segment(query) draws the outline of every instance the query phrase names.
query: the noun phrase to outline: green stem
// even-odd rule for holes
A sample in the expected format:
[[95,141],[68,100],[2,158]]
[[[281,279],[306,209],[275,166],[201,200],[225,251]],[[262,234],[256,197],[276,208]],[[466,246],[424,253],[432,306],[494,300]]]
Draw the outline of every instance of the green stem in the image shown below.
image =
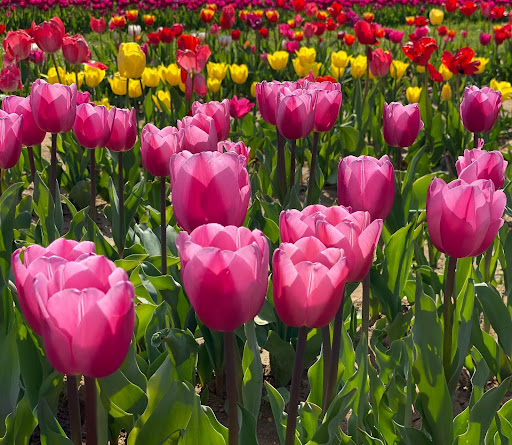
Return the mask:
[[444,330],[443,347],[443,365],[446,381],[449,381],[451,368],[452,343],[453,313],[453,304],[452,299],[454,288],[457,259],[450,256],[448,259],[448,265],[445,290],[444,294],[443,311]]
[[52,133],[51,138],[51,149],[50,172],[50,182],[49,186],[50,194],[56,204],[57,200],[57,189],[56,185],[57,179],[57,133]]
[[54,67],[55,68],[57,77],[60,84],[63,84],[63,82],[62,82],[58,68],[59,68],[56,61],[55,54],[53,53],[49,55],[52,60]]
[[330,325],[326,325],[321,329],[322,337],[322,348],[323,370],[323,391],[322,402],[325,407],[325,401],[327,397],[331,357],[331,346]]
[[280,189],[282,202],[284,202],[286,195],[286,186],[287,188],[286,179],[286,171],[284,149],[285,151],[285,140],[276,127],[277,135],[277,164],[276,166]]
[[67,375],[66,382],[67,391],[68,397],[68,407],[70,419],[71,438],[74,445],[82,445],[81,421],[80,414],[80,409],[78,393],[77,380],[76,376],[72,375]]
[[313,199],[314,188],[315,180],[315,172],[317,160],[318,147],[319,133],[314,131],[313,138],[313,142],[311,154],[311,161],[309,181],[308,186],[308,190],[306,204],[311,206]]
[[119,257],[123,258],[124,245],[125,239],[125,234],[124,211],[124,195],[123,160],[123,153],[121,150],[118,154],[118,170],[119,168],[118,177],[118,194],[119,210],[120,232],[120,244],[118,247]]
[[94,224],[96,213],[96,173],[95,150],[90,148],[90,185],[91,183],[90,192],[90,197],[89,216],[91,223],[90,225],[89,236],[90,241],[94,241]]
[[167,257],[166,234],[166,181],[165,177],[160,177],[160,197],[161,227],[161,245],[162,267],[162,274],[167,276]]
[[224,332],[225,367],[227,388],[228,406],[228,418],[229,434],[228,445],[239,445],[239,439],[238,408],[236,381],[236,373],[234,356],[235,332]]
[[294,139],[290,141],[290,183],[289,187],[291,190],[294,186],[295,184],[295,177],[296,155],[296,147],[297,141]]
[[33,147],[27,147],[28,157],[29,157],[29,161],[31,172],[32,182],[36,183],[35,182],[35,178],[37,170],[36,169],[34,155]]
[[370,302],[370,271],[364,278],[362,283],[363,287],[362,294],[362,317],[361,332],[365,337],[366,341],[368,341],[369,324]]

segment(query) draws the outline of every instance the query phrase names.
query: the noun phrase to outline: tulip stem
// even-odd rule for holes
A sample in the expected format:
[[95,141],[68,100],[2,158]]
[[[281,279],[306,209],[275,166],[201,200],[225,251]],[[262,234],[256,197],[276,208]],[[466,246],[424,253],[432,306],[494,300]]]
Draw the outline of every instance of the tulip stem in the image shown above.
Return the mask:
[[163,175],[160,180],[160,201],[161,223],[161,245],[162,267],[162,274],[165,275],[167,274],[167,257],[166,234],[166,230],[167,226],[166,221],[166,180]]
[[443,356],[443,364],[445,377],[447,381],[449,381],[451,368],[452,342],[453,308],[452,298],[454,287],[457,258],[449,256],[448,259],[448,265],[444,295],[443,314],[444,327]]
[[398,172],[400,172],[402,167],[402,148],[400,147],[396,147],[396,167],[395,167]]
[[486,251],[485,254],[484,266],[485,282],[490,283],[492,280],[490,265],[493,253],[493,245],[492,243]]
[[[52,60],[52,62],[56,71],[57,78],[59,83],[62,84],[63,84],[58,68],[57,62],[54,53],[51,53],[50,56]],[[78,88],[78,83],[77,86]]]
[[57,133],[52,133],[51,140],[51,149],[50,172],[50,182],[49,186],[50,194],[56,204],[57,200],[57,192],[56,188],[57,174]]
[[369,88],[369,79],[370,67],[370,63],[372,52],[370,46],[367,46],[367,62],[366,67],[365,84],[362,101],[361,103],[363,108],[364,110],[364,106],[368,92]]
[[68,406],[70,417],[71,438],[74,445],[81,445],[82,443],[81,423],[80,408],[78,393],[77,382],[76,376],[72,375],[67,375],[66,380],[67,391],[68,397]]
[[311,160],[310,173],[308,187],[308,191],[306,204],[311,205],[313,200],[313,196],[315,180],[315,172],[317,160],[318,147],[319,133],[314,131],[313,136],[313,143],[311,153]]
[[277,159],[276,172],[278,176],[279,184],[281,195],[283,202],[286,196],[286,169],[285,162],[284,147],[285,141],[283,137],[277,129]]
[[0,170],[0,197],[3,193],[2,186],[2,172],[3,174],[1,167]]
[[36,183],[35,182],[36,170],[34,156],[33,148],[31,147],[27,147],[27,149],[29,161],[31,172],[32,182]]
[[224,339],[225,367],[227,389],[228,409],[229,445],[238,445],[239,441],[238,407],[238,399],[236,383],[236,375],[234,351],[235,337],[234,332],[224,332]]
[[89,233],[90,241],[94,241],[94,224],[96,213],[96,173],[95,150],[90,148],[90,196],[89,217],[92,223],[90,229]]
[[286,432],[285,445],[294,445],[295,441],[295,436],[298,408],[298,403],[300,386],[302,375],[304,359],[308,328],[304,326],[299,328],[297,344],[294,365],[293,375],[290,390],[290,396],[288,410],[288,414]]
[[478,137],[477,133],[474,133],[474,148],[477,148],[478,146]]
[[122,258],[123,256],[125,236],[124,211],[124,189],[123,166],[123,153],[121,150],[118,154],[118,170],[119,168],[118,177],[118,194],[119,210],[120,232],[120,237],[118,249],[119,257]]
[[295,183],[295,177],[296,155],[296,143],[298,142],[294,139],[290,141],[290,183],[289,188],[291,189],[294,187]]
[[322,339],[322,347],[323,369],[323,389],[322,402],[324,406],[327,397],[329,374],[330,370],[331,354],[331,344],[330,325],[326,325],[321,329]]
[[369,322],[370,304],[370,271],[363,279],[362,286],[363,287],[362,292],[362,315],[361,334],[365,336],[366,341],[368,341]]
[[86,431],[87,445],[98,445],[97,428],[97,398],[96,379],[89,377],[85,377],[86,397]]

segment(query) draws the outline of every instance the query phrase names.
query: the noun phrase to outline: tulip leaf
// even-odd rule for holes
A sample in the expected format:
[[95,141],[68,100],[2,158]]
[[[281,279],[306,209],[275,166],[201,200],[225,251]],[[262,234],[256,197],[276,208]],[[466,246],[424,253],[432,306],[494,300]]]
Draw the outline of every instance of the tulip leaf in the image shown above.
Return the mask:
[[13,233],[15,218],[16,206],[19,200],[19,191],[23,184],[21,183],[16,183],[3,192],[0,198],[0,273],[0,288],[2,288],[7,280],[7,275],[11,265],[11,256],[13,249]]
[[57,234],[57,230],[54,211],[55,207],[53,199],[50,195],[49,189],[37,173],[34,186],[34,210],[39,218],[39,224],[42,230],[43,242],[47,245],[56,239]]
[[119,247],[121,244],[121,236],[122,230],[120,221],[119,204],[118,194],[112,178],[110,176],[109,181],[109,191],[110,213],[112,230],[112,234],[114,241],[115,245]]
[[282,340],[276,332],[271,330],[266,343],[265,343],[264,348],[270,353],[270,364],[272,373],[278,386],[284,386],[289,383],[292,377],[293,368],[290,364],[294,362],[295,357],[295,353],[294,349],[290,343]]
[[284,411],[285,407],[285,402],[281,394],[269,383],[265,381],[265,386],[267,393],[268,398],[270,403],[275,423],[279,438],[280,443],[283,444],[285,436],[285,425],[284,423],[285,415]]
[[256,417],[243,406],[239,405],[238,407],[241,413],[240,432],[239,442],[242,444],[253,445],[258,445],[256,430]]
[[[222,434],[217,431],[212,425],[209,418],[203,409],[198,394],[194,398],[193,407],[190,419],[186,428],[178,443],[180,445],[196,445],[200,444],[219,445],[225,445],[225,440]],[[245,444],[247,442],[241,442]]]
[[154,104],[151,92],[151,89],[146,95],[144,99],[144,103],[143,104],[145,113],[146,121],[150,121],[153,114],[154,108]]
[[242,360],[242,371],[243,375],[242,386],[242,393],[243,407],[257,419],[259,415],[263,382],[263,370],[258,342],[256,337],[255,322],[252,320],[245,324],[244,328],[247,341],[245,343]]
[[0,445],[25,445],[29,443],[32,433],[37,425],[37,421],[31,409],[28,397],[25,395],[18,403],[15,410],[6,417],[5,422],[5,435],[0,438]]
[[73,442],[67,438],[63,430],[54,416],[46,400],[42,399],[39,403],[37,409],[41,443],[43,445],[73,445]]
[[426,436],[424,432],[415,428],[409,427],[405,427],[395,422],[393,423],[397,428],[403,441],[404,445],[433,445],[433,442]]
[[301,443],[306,443],[314,436],[321,420],[322,409],[317,405],[312,403],[306,402],[302,402],[300,405],[298,410],[299,414],[299,420],[298,427],[302,430],[301,439]]
[[166,334],[162,339],[166,344],[172,362],[176,370],[177,375],[180,380],[189,382],[191,384],[195,384],[195,373],[199,346],[196,341],[191,332],[178,329],[168,329],[170,330],[165,330]]

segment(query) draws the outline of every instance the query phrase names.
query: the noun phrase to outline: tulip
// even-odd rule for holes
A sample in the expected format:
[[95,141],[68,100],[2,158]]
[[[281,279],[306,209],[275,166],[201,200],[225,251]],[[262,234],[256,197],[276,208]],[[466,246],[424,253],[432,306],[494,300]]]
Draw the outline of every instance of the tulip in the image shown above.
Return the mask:
[[376,39],[375,30],[375,26],[364,21],[360,21],[355,24],[354,28],[355,34],[360,44],[365,45],[373,45],[379,43]]
[[422,88],[423,87],[408,87],[406,90],[406,95],[408,102],[412,104],[414,103],[418,103],[420,99]]
[[178,86],[181,81],[181,72],[179,66],[176,64],[170,64],[167,68],[165,79],[171,86]]
[[91,54],[87,43],[82,35],[78,34],[70,37],[64,37],[63,41],[62,48],[63,55],[67,62],[73,65],[78,65],[82,64],[86,62],[91,59]]
[[442,24],[444,17],[444,13],[442,10],[434,8],[430,11],[429,16],[430,23],[434,26],[438,26]]
[[170,110],[171,108],[171,99],[170,92],[166,90],[158,90],[156,95],[152,96],[154,102],[156,106],[159,111],[162,111],[162,103],[165,108],[165,109]]
[[138,44],[134,42],[127,43],[121,43],[119,50],[117,61],[118,61],[118,68],[121,76],[130,79],[139,79],[141,77],[146,65],[146,57]]
[[63,24],[59,17],[53,17],[50,21],[46,21],[34,27],[32,34],[34,41],[43,52],[50,54],[57,52],[62,47],[65,29]]
[[90,22],[90,24],[91,30],[99,34],[101,34],[105,31],[106,25],[105,19],[104,17],[100,17],[99,19],[94,18],[96,17],[91,17]]
[[34,289],[41,316],[43,344],[49,361],[57,371],[70,375],[82,374],[94,378],[101,378],[110,375],[120,367],[126,356],[132,339],[135,320],[134,287],[123,269],[115,267],[114,263],[102,256],[91,255],[62,265],[55,270],[52,278],[40,273],[35,276]]
[[453,73],[451,72],[449,68],[448,68],[443,64],[442,63],[439,67],[439,72],[441,75],[444,81],[449,81],[453,77]]
[[505,180],[505,171],[508,163],[504,159],[502,154],[498,151],[486,151],[478,148],[464,151],[464,155],[459,157],[456,163],[456,168],[459,178],[467,183],[471,183],[483,179],[490,180],[493,182],[495,189],[503,188]]
[[93,88],[97,87],[105,77],[105,70],[98,68],[91,67],[87,65],[84,65],[84,69],[85,81],[88,87]]
[[327,325],[333,318],[340,305],[343,295],[343,291],[348,270],[344,253],[342,249],[334,248],[328,248],[314,236],[299,239],[295,244],[283,243],[273,254],[273,296],[275,308],[279,318],[288,326],[299,327],[320,328]]
[[169,164],[171,156],[180,150],[179,132],[177,128],[170,126],[160,129],[151,124],[147,124],[143,129],[141,135],[141,153],[143,166],[154,176],[165,177],[170,175]]
[[401,79],[404,75],[406,71],[409,66],[409,64],[398,60],[393,60],[391,64],[390,69],[389,71],[392,78],[395,79]]
[[43,331],[42,326],[43,322],[35,294],[34,282],[37,275],[44,274],[47,278],[51,278],[57,267],[69,261],[74,261],[84,255],[86,256],[95,252],[95,248],[94,243],[86,241],[80,242],[60,238],[53,242],[46,248],[40,246],[36,244],[23,248],[18,249],[12,254],[11,262],[21,310],[30,327],[36,334],[41,335]]
[[27,59],[29,57],[31,50],[32,38],[25,31],[21,30],[15,31],[8,31],[3,41],[3,46],[7,56],[14,62],[17,63],[18,61]]
[[464,127],[470,132],[475,133],[488,133],[492,128],[496,121],[501,104],[502,97],[500,92],[487,87],[480,88],[473,86],[464,90],[464,98],[460,106],[460,113]]
[[89,103],[85,103],[77,106],[76,118],[73,127],[73,131],[78,141],[83,147],[91,149],[105,147],[111,136],[113,126],[116,113],[116,108],[112,108],[109,112],[105,106],[95,106]]
[[21,72],[16,64],[7,65],[7,66],[0,70],[0,90],[7,92],[12,92],[22,88],[21,77]]
[[248,114],[255,104],[250,102],[247,98],[240,98],[239,100],[235,94],[230,100],[230,106],[229,104],[230,114],[234,119],[242,119]]
[[30,147],[41,144],[46,135],[46,132],[42,130],[36,125],[30,103],[30,97],[23,98],[16,96],[7,96],[2,103],[2,109],[7,113],[15,113],[19,115],[23,115],[23,122],[21,140],[22,146]]
[[14,113],[10,114],[0,110],[0,170],[14,167],[18,161],[21,153],[23,125],[23,115],[19,115]]
[[285,51],[276,51],[273,53],[268,55],[268,61],[272,69],[279,71],[285,69],[287,65],[289,58],[289,53]]
[[232,81],[236,83],[237,84],[242,84],[246,82],[248,75],[248,69],[247,65],[243,64],[240,65],[232,64],[230,66],[230,72]]
[[33,112],[33,116],[36,123],[40,129],[46,132],[57,133],[65,133],[71,130],[75,120],[76,112],[77,88],[75,83],[69,86],[58,84],[52,85],[38,79],[32,85],[30,96],[30,105]]
[[490,84],[490,88],[500,92],[502,95],[502,101],[510,100],[511,99],[512,89],[512,84],[509,82],[503,81],[499,82],[495,79],[491,79]]
[[[393,204],[395,187],[394,182],[394,174],[393,167],[387,155],[384,155],[380,160],[369,156],[362,156],[358,157],[350,156],[343,158],[340,163],[338,169],[338,203],[346,207],[350,206],[353,211],[366,211],[370,213],[372,220],[379,219],[385,219],[391,210]],[[375,193],[376,189],[380,192]]]
[[481,45],[486,46],[490,43],[491,39],[491,35],[487,33],[481,33],[479,36],[479,40]]
[[347,53],[344,51],[339,51],[331,53],[331,62],[333,66],[339,69],[341,68],[345,68],[348,66],[349,60]]
[[340,111],[342,100],[342,93],[338,90],[329,91],[321,89],[317,89],[317,97],[315,106],[314,125],[313,130],[316,132],[326,132],[330,131],[336,122]]
[[417,137],[419,132],[423,127],[423,123],[420,116],[420,111],[417,104],[411,104],[404,106],[396,101],[389,104],[385,103],[383,111],[383,128],[384,138],[387,144],[394,147],[409,147],[413,144]]
[[479,57],[475,57],[474,56],[473,61],[478,61],[479,63],[477,71],[475,71],[475,74],[480,74],[484,72],[486,66],[489,62],[490,60],[489,58]]
[[350,60],[351,68],[351,74],[353,78],[360,78],[366,74],[367,66],[367,57],[362,55],[358,55],[357,57],[353,58]]
[[[196,101],[192,105],[192,115],[203,114],[213,119],[217,137],[217,141],[225,140],[229,135],[231,122],[230,121],[230,103],[229,99],[224,99],[222,102],[212,101],[202,104]],[[187,148],[188,151],[194,151]]]
[[495,190],[492,180],[478,180],[469,184],[460,179],[447,184],[441,179],[435,178],[431,183],[428,190],[426,205],[427,221],[430,239],[436,248],[440,251],[455,258],[471,257],[479,255],[486,251],[492,243],[499,229],[503,224],[502,216],[506,202],[506,195],[500,190]]
[[313,92],[297,90],[288,94],[280,91],[277,97],[276,118],[276,125],[279,131],[285,138],[294,140],[307,137],[313,129],[315,121],[315,109],[317,93]]
[[134,25],[130,24],[132,25],[128,25],[128,35],[135,41],[140,35],[142,30],[140,25]]
[[212,93],[216,93],[220,91],[221,83],[222,82],[218,79],[214,78],[208,78],[207,81],[207,87],[208,91]]
[[142,80],[144,85],[148,87],[153,88],[157,86],[160,82],[160,77],[158,73],[158,69],[156,68],[152,68],[146,67],[143,72],[142,75]]
[[391,52],[384,52],[381,47],[372,52],[372,56],[370,62],[370,70],[373,76],[378,77],[382,77],[386,76],[390,69],[392,61],[392,57]]
[[441,97],[443,101],[447,101],[451,100],[452,95],[452,91],[450,86],[447,82],[443,87],[441,93]]
[[90,101],[90,93],[88,92],[81,92],[77,91],[77,106],[83,104],[89,103]]
[[235,153],[204,152],[195,154],[185,151],[171,157],[170,164],[173,206],[175,215],[179,225],[188,232],[205,223],[214,222],[224,225],[234,225],[241,226],[245,218],[250,198],[250,187],[248,174],[245,166],[246,158]]
[[243,141],[234,142],[228,141],[220,141],[217,146],[219,152],[223,153],[224,152],[234,152],[241,156],[245,157],[247,163],[249,159],[250,151],[250,147],[247,147]]
[[206,66],[207,70],[208,76],[219,80],[220,81],[224,80],[226,76],[228,68],[228,65],[224,63],[220,63],[208,62]]
[[255,85],[255,94],[259,110],[264,121],[272,125],[276,125],[276,120],[277,98],[279,91],[284,87],[286,87],[292,91],[300,87],[297,83],[287,82],[283,82],[283,83],[275,81],[269,82],[264,81]]
[[187,116],[177,123],[178,128],[182,134],[181,138],[182,150],[186,150],[192,153],[198,153],[208,151],[216,151],[218,139],[214,119],[204,114],[200,113],[191,117]]
[[205,224],[190,233],[180,232],[176,240],[176,244],[181,260],[181,274],[186,294],[199,318],[208,328],[223,332],[232,332],[255,317],[262,307],[267,290],[268,280],[269,249],[267,240],[261,231],[232,226],[224,227],[218,224]]
[[137,138],[137,124],[136,119],[135,110],[133,107],[131,110],[125,109],[117,109],[115,115],[110,138],[105,146],[111,151],[120,152],[127,151],[133,148]]

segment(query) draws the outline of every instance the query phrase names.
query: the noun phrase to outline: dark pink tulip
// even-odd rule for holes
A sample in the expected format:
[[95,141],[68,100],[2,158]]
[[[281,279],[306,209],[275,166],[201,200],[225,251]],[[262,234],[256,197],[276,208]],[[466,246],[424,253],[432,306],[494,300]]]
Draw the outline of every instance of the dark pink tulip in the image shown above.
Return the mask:
[[389,104],[385,103],[383,111],[383,130],[384,138],[387,144],[394,147],[410,147],[415,141],[419,132],[423,127],[423,123],[421,119],[418,104],[415,103],[406,105],[397,102],[393,102]]
[[83,92],[77,91],[77,105],[86,104],[84,103],[89,103],[90,99],[90,93],[88,92]]
[[245,117],[251,110],[255,104],[250,102],[247,98],[240,98],[239,100],[235,94],[230,101],[230,115],[235,119],[241,119]]
[[241,226],[246,216],[250,197],[250,186],[245,157],[240,156],[233,152],[224,153],[208,151],[196,154],[185,151],[172,156],[170,162],[173,207],[178,224],[189,233],[197,227],[207,223],[213,222],[225,225],[232,225]]
[[35,244],[15,251],[12,256],[11,262],[18,294],[18,300],[22,311],[29,325],[38,335],[42,335],[42,324],[40,310],[35,296],[34,285],[34,281],[37,274],[44,274],[50,278],[53,274],[57,267],[69,261],[74,261],[82,255],[88,255],[95,252],[95,248],[94,243],[86,241],[80,242],[60,238],[53,242],[46,248]]
[[295,244],[283,243],[273,254],[273,296],[275,308],[279,318],[288,326],[299,327],[320,328],[327,325],[334,317],[340,305],[343,295],[343,291],[348,270],[343,250],[336,248],[328,248],[315,237],[300,238]]
[[51,277],[41,274],[37,274],[34,282],[35,294],[42,317],[42,334],[44,347],[49,361],[56,370],[67,375],[75,375],[82,374],[89,377],[100,378],[110,375],[120,367],[126,356],[132,339],[135,320],[134,287],[123,269],[115,267],[114,263],[102,256],[92,255],[59,266]]
[[226,99],[221,102],[216,101],[212,101],[202,104],[196,101],[192,105],[192,115],[203,114],[212,118],[214,122],[218,141],[226,140],[229,135],[230,129],[230,106],[229,99]]
[[12,92],[22,88],[21,78],[21,74],[19,69],[17,65],[13,63],[4,67],[0,71],[0,90],[4,92]]
[[23,125],[21,141],[22,145],[28,147],[39,145],[44,139],[46,135],[46,132],[40,129],[35,122],[30,103],[30,97],[23,98],[18,96],[7,96],[2,103],[3,110],[8,113],[15,113],[19,115],[23,115]]
[[73,131],[80,145],[86,148],[92,149],[105,147],[111,136],[113,124],[116,113],[116,108],[114,107],[109,111],[105,106],[95,106],[88,103],[77,105],[77,110],[76,119],[73,127]]
[[181,133],[180,137],[182,145],[182,150],[186,150],[192,153],[198,153],[206,151],[216,151],[218,139],[217,132],[214,119],[204,114],[200,113],[193,116],[187,116],[177,122],[177,126]]
[[137,137],[137,125],[135,111],[135,107],[130,110],[117,108],[110,138],[106,145],[109,150],[117,152],[131,150],[135,144]]
[[76,113],[77,88],[75,83],[70,86],[58,84],[52,85],[38,79],[32,85],[30,96],[30,102],[35,122],[41,130],[53,133],[65,133],[71,130],[75,121]]
[[370,213],[372,220],[379,219],[385,219],[391,210],[393,204],[395,187],[394,182],[394,173],[393,166],[386,154],[380,160],[369,156],[362,156],[358,157],[350,156],[343,158],[338,167],[338,201],[340,205],[346,206],[350,206],[353,211],[366,211]]
[[435,178],[430,184],[427,195],[426,209],[428,229],[430,238],[435,247],[440,251],[455,258],[471,257],[479,255],[486,251],[493,241],[498,231],[504,222],[502,217],[506,202],[506,197],[502,190],[496,190],[491,180],[478,180],[469,184],[460,179],[447,184],[440,178]]
[[404,32],[402,31],[395,30],[391,30],[389,34],[389,40],[393,43],[397,44],[402,42],[404,34]]
[[313,130],[317,132],[326,132],[330,131],[336,122],[340,111],[342,100],[342,92],[337,90],[330,91],[318,89],[317,92],[317,97],[314,115],[314,126]]
[[25,30],[19,30],[15,31],[8,31],[3,41],[3,46],[5,51],[9,58],[16,62],[27,59],[31,51],[32,39]]
[[91,16],[90,23],[91,30],[95,32],[100,34],[104,32],[106,28],[106,22],[104,17],[100,17],[99,19],[92,17]]
[[179,138],[178,128],[170,126],[160,129],[151,124],[147,124],[143,129],[141,135],[141,148],[142,164],[152,175],[162,177],[170,176],[169,164],[171,156],[181,150]]
[[234,142],[228,141],[220,141],[217,146],[219,152],[234,152],[245,157],[246,159],[246,163],[248,162],[250,153],[250,147],[247,147],[243,141]]
[[491,35],[487,33],[481,33],[479,37],[479,40],[481,45],[486,46],[490,43],[491,39]]
[[501,104],[502,97],[500,92],[487,87],[480,89],[474,85],[469,88],[465,88],[464,93],[464,98],[460,106],[460,113],[463,124],[467,131],[474,133],[486,133],[490,131],[495,124]]
[[493,182],[495,189],[501,189],[504,185],[506,168],[508,164],[504,159],[502,154],[498,151],[486,151],[478,148],[464,151],[464,155],[459,157],[456,163],[456,168],[459,178],[468,183],[471,183],[481,179],[487,179]]
[[264,81],[255,85],[256,98],[261,115],[264,121],[272,125],[276,125],[277,96],[281,89],[286,88],[291,91],[300,88],[299,84],[296,82],[283,82],[283,83],[276,81],[268,82]]
[[6,169],[14,167],[18,161],[21,153],[23,125],[23,116],[14,113],[10,114],[0,110],[0,169]]
[[372,52],[372,55],[369,64],[371,73],[376,77],[383,77],[387,75],[389,71],[393,59],[391,53],[392,52],[385,52],[382,48],[378,48]]
[[200,320],[209,328],[216,331],[227,332],[233,331],[254,318],[263,306],[268,284],[269,249],[267,240],[260,230],[251,231],[245,227],[223,226],[213,223],[200,226],[190,234],[182,231],[178,235],[176,242],[181,261],[181,275],[186,293]]
[[82,35],[76,33],[76,35],[64,37],[62,47],[63,56],[67,62],[73,65],[77,65],[82,64],[86,62],[91,59],[91,53],[87,44],[87,43]]
[[54,17],[49,21],[42,22],[41,24],[34,27],[32,34],[35,42],[42,51],[49,54],[57,52],[62,46],[65,33],[64,25],[58,17]]
[[288,94],[285,92],[280,92],[277,97],[276,124],[279,132],[287,139],[298,139],[307,137],[313,129],[315,121],[315,110],[317,91],[296,90]]

